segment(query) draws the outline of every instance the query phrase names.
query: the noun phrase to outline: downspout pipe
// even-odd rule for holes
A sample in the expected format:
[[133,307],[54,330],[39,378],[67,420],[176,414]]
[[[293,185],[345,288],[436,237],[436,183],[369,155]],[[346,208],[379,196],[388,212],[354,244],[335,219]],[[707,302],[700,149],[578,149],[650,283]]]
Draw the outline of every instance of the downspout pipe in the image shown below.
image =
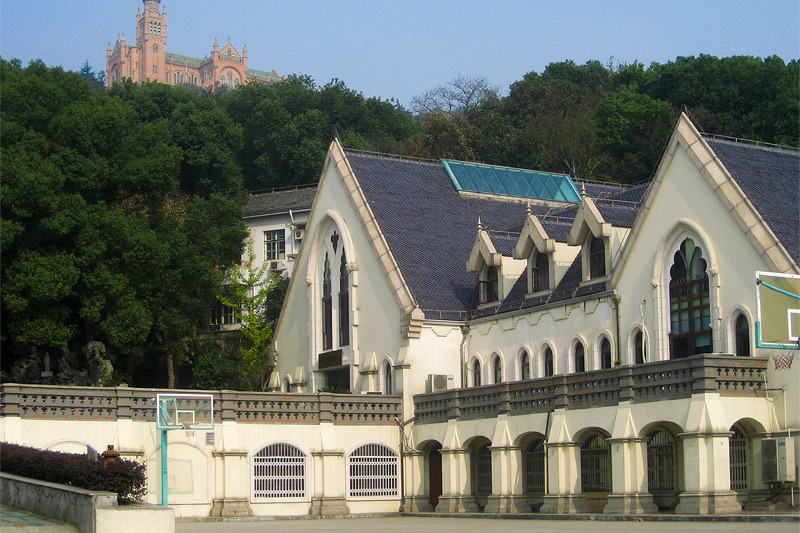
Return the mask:
[[612,298],[614,305],[615,311],[616,349],[616,362],[622,364],[621,354],[620,331],[620,320],[619,303],[621,299],[616,290],[614,290]]

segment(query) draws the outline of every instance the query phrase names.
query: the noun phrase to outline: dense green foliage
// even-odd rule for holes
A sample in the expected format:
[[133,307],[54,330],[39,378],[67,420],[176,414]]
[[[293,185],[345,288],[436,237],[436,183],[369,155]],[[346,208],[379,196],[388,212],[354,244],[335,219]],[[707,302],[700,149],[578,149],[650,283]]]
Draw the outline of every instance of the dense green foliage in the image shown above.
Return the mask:
[[653,172],[680,111],[685,109],[703,130],[711,133],[794,146],[800,145],[800,63],[795,59],[787,65],[776,56],[764,59],[749,57],[718,58],[702,54],[698,57],[682,57],[662,65],[655,63],[647,68],[638,63],[611,68],[593,60],[581,66],[571,61],[552,63],[541,73],[531,72],[511,85],[508,95],[502,98],[488,98],[465,114],[432,113],[425,117],[426,126],[423,138],[414,146],[417,154],[429,157],[449,157],[480,160],[491,163],[567,173],[575,177],[627,183],[648,179]]
[[273,280],[252,328],[224,346],[209,344],[201,334],[210,307],[221,297],[225,271],[240,260],[244,233],[241,213],[246,191],[317,182],[334,130],[345,147],[434,158],[445,157],[566,173],[578,178],[632,183],[650,178],[680,111],[684,108],[706,132],[795,146],[800,145],[800,68],[797,60],[744,57],[719,58],[701,55],[663,64],[607,66],[596,61],[551,63],[540,73],[528,72],[502,96],[485,80],[460,77],[415,99],[416,116],[393,101],[365,97],[336,79],[320,88],[308,76],[293,76],[275,85],[250,84],[224,94],[205,94],[155,83],[139,86],[126,82],[106,90],[87,62],[78,74],[34,62],[23,68],[18,61],[0,61],[2,169],[2,332],[5,371],[19,354],[56,349],[78,354],[89,341],[100,341],[106,346],[118,380],[140,385],[264,388],[265,353],[285,290],[285,281]]
[[223,267],[239,259],[244,234],[240,211],[246,197],[234,155],[241,145],[241,131],[213,99],[160,85],[135,86],[129,83],[96,93],[80,76],[35,62],[23,69],[18,63],[2,61],[2,333],[8,346],[59,347],[77,353],[90,341],[104,342],[117,372],[141,383],[174,385],[174,358],[183,354],[186,340],[194,335],[217,295]]

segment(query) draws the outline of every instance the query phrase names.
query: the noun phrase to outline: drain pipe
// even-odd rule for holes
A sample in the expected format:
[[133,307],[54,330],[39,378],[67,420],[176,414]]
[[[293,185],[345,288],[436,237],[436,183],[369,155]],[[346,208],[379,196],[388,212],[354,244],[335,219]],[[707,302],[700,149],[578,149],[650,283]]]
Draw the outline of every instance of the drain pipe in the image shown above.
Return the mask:
[[400,488],[401,500],[399,512],[405,512],[405,483],[404,466],[405,452],[408,447],[406,441],[406,436],[404,431],[404,427],[415,420],[415,416],[403,422],[402,423],[398,417],[393,417],[396,423],[400,432],[400,440],[399,444],[400,454]]
[[460,352],[460,379],[461,381],[460,386],[462,389],[467,387],[466,378],[466,345],[469,337],[470,331],[470,326],[466,324],[461,326],[462,339],[461,343]]

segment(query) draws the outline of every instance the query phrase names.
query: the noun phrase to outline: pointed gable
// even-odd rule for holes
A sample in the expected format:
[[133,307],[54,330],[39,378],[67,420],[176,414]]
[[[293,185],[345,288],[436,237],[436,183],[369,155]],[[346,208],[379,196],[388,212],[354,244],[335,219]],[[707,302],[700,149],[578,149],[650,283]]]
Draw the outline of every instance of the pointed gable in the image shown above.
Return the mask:
[[555,240],[549,237],[538,218],[528,209],[522,231],[514,249],[514,253],[513,257],[516,259],[527,259],[535,248],[540,253],[553,253],[555,250]]
[[585,191],[582,191],[580,204],[568,236],[568,245],[583,245],[589,234],[597,238],[606,237],[610,237],[612,232],[611,224],[607,223],[591,198],[586,195]]
[[476,273],[481,271],[484,266],[495,267],[501,266],[502,262],[502,256],[497,251],[487,231],[483,229],[479,219],[476,238],[469,259],[466,264],[467,272]]

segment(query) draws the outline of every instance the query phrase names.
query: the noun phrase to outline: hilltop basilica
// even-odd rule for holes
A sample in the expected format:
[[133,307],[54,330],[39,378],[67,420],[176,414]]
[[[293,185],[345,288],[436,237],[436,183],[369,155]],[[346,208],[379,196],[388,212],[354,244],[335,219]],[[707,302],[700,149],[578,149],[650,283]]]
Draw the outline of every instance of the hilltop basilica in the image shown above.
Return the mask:
[[160,9],[160,0],[143,0],[145,11],[138,10],[136,17],[136,45],[127,45],[124,34],[117,38],[113,48],[109,45],[106,51],[106,63],[107,81],[109,86],[126,78],[138,83],[157,81],[172,85],[194,85],[206,90],[216,91],[223,87],[234,88],[241,84],[254,82],[273,83],[284,79],[274,70],[266,71],[249,68],[247,47],[243,46],[241,55],[229,41],[221,48],[215,38],[211,55],[201,59],[166,51],[167,31],[166,8]]

